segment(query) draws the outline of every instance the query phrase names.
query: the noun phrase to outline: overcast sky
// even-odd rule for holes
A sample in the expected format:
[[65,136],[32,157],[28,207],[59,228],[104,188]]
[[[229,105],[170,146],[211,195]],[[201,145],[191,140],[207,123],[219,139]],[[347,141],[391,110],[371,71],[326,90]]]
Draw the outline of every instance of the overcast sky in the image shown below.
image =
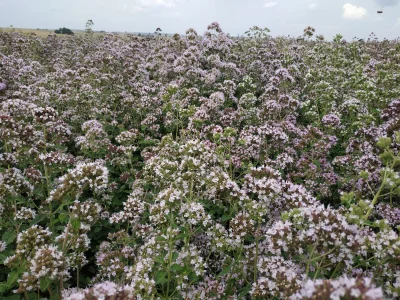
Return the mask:
[[[373,31],[379,38],[395,38],[400,37],[400,0],[219,0],[0,0],[0,27],[7,27],[11,25],[17,28],[42,28],[53,29],[61,27],[67,27],[73,29],[83,29],[87,20],[92,19],[94,23],[93,30],[140,32],[153,32],[158,26],[166,33],[184,33],[187,28],[195,28],[201,35],[206,29],[207,25],[214,21],[218,21],[224,31],[233,35],[242,34],[253,25],[270,28],[272,35],[286,35],[297,36],[301,35],[304,28],[310,25],[315,28],[317,34],[322,34],[329,39],[337,33],[340,33],[350,40],[354,37],[365,38]],[[383,14],[377,14],[377,10],[383,9]]]

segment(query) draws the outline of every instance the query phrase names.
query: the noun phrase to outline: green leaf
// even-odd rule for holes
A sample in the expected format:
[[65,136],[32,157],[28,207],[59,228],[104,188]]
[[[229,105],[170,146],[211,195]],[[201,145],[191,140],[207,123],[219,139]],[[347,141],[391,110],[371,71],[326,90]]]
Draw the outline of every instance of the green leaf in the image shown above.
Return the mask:
[[49,278],[45,277],[44,279],[43,277],[40,281],[40,290],[45,291],[47,290],[51,283],[51,280]]
[[46,216],[42,215],[38,215],[30,222],[30,226],[32,226],[46,219]]
[[2,294],[8,290],[9,288],[6,282],[1,282],[0,285],[0,294]]
[[73,220],[70,220],[71,225],[73,229],[77,231],[78,230],[80,229],[81,224],[80,220],[76,219],[71,219]]
[[7,231],[2,235],[2,239],[6,244],[10,244],[15,240],[16,236],[17,236],[15,231]]
[[20,300],[21,298],[21,296],[19,295],[11,295],[13,296],[8,296],[2,299],[9,300]]
[[162,284],[168,281],[166,272],[161,272],[159,273],[158,273],[156,281],[156,284]]
[[12,251],[6,251],[8,250],[4,251],[6,252],[0,253],[0,264],[3,264],[4,260],[8,258],[8,257],[12,255],[10,252]]
[[28,296],[29,300],[37,300],[37,294],[32,292],[28,294]]
[[174,238],[177,240],[183,240],[185,238],[190,237],[190,235],[185,233],[181,233],[179,234]]
[[176,272],[179,272],[183,270],[184,268],[178,264],[175,264],[171,265],[170,269]]
[[60,296],[56,294],[56,292],[54,289],[53,294],[50,298],[50,300],[61,300]]
[[223,215],[221,219],[223,223],[224,222],[228,220],[231,219],[231,216],[227,215]]
[[217,278],[218,278],[222,276],[227,274],[227,272],[228,274],[232,266],[232,264],[229,265],[222,270],[220,274],[218,274]]
[[59,221],[62,223],[66,223],[68,219],[69,216],[68,213],[64,212],[62,213],[60,213],[58,217]]
[[249,293],[252,287],[250,283],[249,284],[245,286],[239,294],[238,296],[239,296],[238,298],[240,299]]
[[8,274],[7,283],[8,286],[11,287],[16,283],[18,279],[20,274],[19,270],[14,270],[12,271]]
[[156,241],[166,241],[166,238],[163,236],[157,236],[156,239]]
[[172,257],[172,261],[174,261],[178,258],[179,254],[177,252],[173,252]]

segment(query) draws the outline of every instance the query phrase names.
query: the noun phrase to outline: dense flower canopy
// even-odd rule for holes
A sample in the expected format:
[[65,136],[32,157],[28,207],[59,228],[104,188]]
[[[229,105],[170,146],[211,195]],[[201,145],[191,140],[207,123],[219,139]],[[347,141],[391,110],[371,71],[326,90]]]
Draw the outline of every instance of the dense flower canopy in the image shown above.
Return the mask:
[[132,35],[96,34],[39,37],[0,30],[0,219],[1,243],[0,295],[11,296],[16,293],[27,299],[62,297],[68,299],[371,299],[398,298],[400,294],[400,46],[397,41],[357,40],[346,42],[339,34],[331,43],[320,37],[313,39],[314,27],[304,29],[305,38],[271,38],[268,30],[254,26],[241,38],[231,38],[215,21],[202,36],[190,28],[185,35],[140,37]]

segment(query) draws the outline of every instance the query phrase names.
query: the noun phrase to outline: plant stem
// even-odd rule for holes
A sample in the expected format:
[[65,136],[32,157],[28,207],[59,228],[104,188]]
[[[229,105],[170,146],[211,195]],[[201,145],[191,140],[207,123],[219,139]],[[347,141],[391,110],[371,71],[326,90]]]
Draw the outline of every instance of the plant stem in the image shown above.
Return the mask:
[[336,250],[336,247],[334,247],[334,248],[327,252],[317,257],[310,259],[313,261],[317,261],[322,258],[330,254]]
[[77,288],[79,288],[79,265],[77,268]]
[[166,297],[170,296],[169,295],[170,286],[171,276],[171,271],[170,269],[172,261],[172,235],[170,232],[169,237],[169,250],[168,267],[168,277],[167,290]]
[[372,211],[373,208],[378,200],[381,193],[384,187],[386,179],[387,174],[386,170],[384,176],[384,177],[380,187],[378,191],[374,197],[372,202],[364,218],[366,220],[367,220]]
[[322,261],[321,261],[314,275],[313,280],[315,280],[317,278],[320,268],[322,264]]
[[310,266],[312,259],[312,257],[316,248],[318,243],[318,238],[314,244],[313,248],[310,254],[310,256],[307,262],[306,269],[306,276],[308,279],[308,275],[310,267]]
[[335,268],[329,279],[332,279],[337,270],[340,265],[340,263],[338,263]]
[[253,276],[253,280],[255,284],[257,280],[257,269],[258,257],[259,235],[260,225],[259,223],[256,233],[256,245],[254,263]]

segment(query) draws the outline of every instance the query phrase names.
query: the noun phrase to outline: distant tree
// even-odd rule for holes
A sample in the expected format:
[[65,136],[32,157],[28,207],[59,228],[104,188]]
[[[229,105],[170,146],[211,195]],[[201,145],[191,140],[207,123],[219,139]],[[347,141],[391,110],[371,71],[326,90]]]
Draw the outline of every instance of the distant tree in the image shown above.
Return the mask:
[[257,26],[254,26],[244,33],[248,38],[257,39],[262,39],[268,37],[269,37],[269,35],[270,29],[266,27],[265,28],[261,28]]
[[85,26],[85,30],[87,34],[92,34],[93,32],[92,28],[94,24],[94,23],[91,19],[89,20],[88,20]]
[[303,32],[303,36],[309,39],[312,38],[313,34],[314,36],[315,30],[313,27],[309,26],[303,30],[304,34]]
[[73,31],[67,28],[63,27],[64,28],[61,28],[57,30],[53,31],[57,34],[61,34],[74,35]]
[[154,33],[156,36],[161,36],[161,30],[162,32],[161,28],[158,27]]

